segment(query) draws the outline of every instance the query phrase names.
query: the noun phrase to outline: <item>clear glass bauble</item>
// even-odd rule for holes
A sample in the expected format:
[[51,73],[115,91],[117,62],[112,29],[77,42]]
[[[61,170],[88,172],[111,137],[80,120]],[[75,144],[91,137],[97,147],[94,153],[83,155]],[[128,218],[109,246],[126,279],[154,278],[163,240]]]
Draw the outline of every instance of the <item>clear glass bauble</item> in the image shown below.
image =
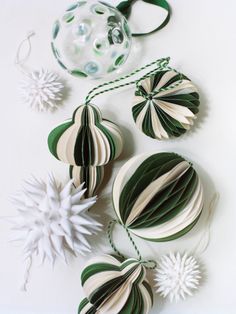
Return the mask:
[[117,9],[105,3],[91,0],[86,1],[79,1],[71,5],[66,11],[53,25],[52,38],[52,48],[54,55],[61,67],[68,71],[71,74],[80,77],[86,77],[99,78],[103,77],[119,68],[126,60],[129,54],[131,46],[131,33],[126,19]]

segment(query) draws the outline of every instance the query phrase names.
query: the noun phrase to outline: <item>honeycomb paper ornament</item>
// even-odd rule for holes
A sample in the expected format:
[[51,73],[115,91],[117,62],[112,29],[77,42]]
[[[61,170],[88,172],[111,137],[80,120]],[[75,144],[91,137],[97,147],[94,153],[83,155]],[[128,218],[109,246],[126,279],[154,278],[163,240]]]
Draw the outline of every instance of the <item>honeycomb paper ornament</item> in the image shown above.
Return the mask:
[[153,302],[153,296],[151,288],[146,278],[146,270],[142,264],[138,260],[131,258],[124,260],[118,257],[109,255],[104,255],[102,256],[94,257],[86,265],[81,275],[81,282],[86,298],[81,301],[78,312],[80,314],[98,313],[115,314],[148,314],[152,308]]
[[117,158],[121,153],[123,146],[123,142],[120,130],[117,125],[110,121],[102,118],[99,108],[91,104],[79,106],[74,113],[72,120],[65,121],[65,122],[57,127],[49,134],[48,141],[50,151],[55,157],[64,162],[74,166],[101,166],[106,164],[110,161]]
[[97,233],[101,228],[101,224],[97,221],[97,216],[87,211],[96,203],[96,197],[85,199],[84,196],[85,190],[81,184],[76,190],[73,186],[73,180],[71,180],[64,186],[57,184],[53,176],[49,176],[48,183],[34,178],[25,182],[23,191],[12,199],[18,211],[18,215],[12,219],[14,234],[14,241],[18,241],[23,244],[23,254],[25,260],[29,259],[32,261],[33,256],[37,256],[41,264],[46,260],[54,264],[57,258],[61,258],[67,262],[66,251],[71,252],[75,255],[80,254],[85,255],[91,251],[91,246],[89,242],[89,238]]
[[87,189],[87,196],[95,195],[94,194],[102,182],[104,175],[104,165],[119,157],[123,148],[123,141],[121,132],[118,126],[114,123],[103,118],[99,108],[91,104],[79,106],[75,111],[72,118],[64,122],[51,131],[48,137],[48,144],[50,152],[58,159],[70,165],[70,175],[74,180],[75,185],[85,182]]
[[171,253],[163,256],[158,264],[158,266],[155,274],[156,288],[156,292],[165,298],[168,298],[172,303],[173,301],[177,302],[182,299],[184,299],[188,296],[192,296],[194,292],[199,288],[199,282],[201,278],[200,266],[199,265],[194,257],[185,253],[182,256],[179,252],[175,254]]
[[182,157],[174,153],[159,153],[155,154],[146,154],[135,156],[125,163],[116,176],[113,186],[113,205],[120,223],[126,227],[130,232],[142,238],[152,241],[167,241],[175,239],[185,234],[195,225],[199,218],[203,207],[203,190],[201,182],[191,163],[187,161]]
[[199,110],[199,95],[196,86],[185,76],[173,70],[167,70],[165,71],[160,71],[141,81],[136,90],[132,111],[136,126],[149,137],[155,138],[160,140],[172,137],[178,137],[191,128]]

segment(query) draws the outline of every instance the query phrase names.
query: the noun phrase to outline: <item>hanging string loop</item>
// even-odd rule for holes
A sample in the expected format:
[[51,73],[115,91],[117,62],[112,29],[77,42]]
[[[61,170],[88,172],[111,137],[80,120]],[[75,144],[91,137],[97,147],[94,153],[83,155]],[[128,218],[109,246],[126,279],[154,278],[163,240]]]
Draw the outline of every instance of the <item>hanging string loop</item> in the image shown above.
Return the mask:
[[193,253],[202,254],[206,251],[209,245],[210,241],[210,229],[212,220],[214,213],[215,208],[218,202],[220,196],[218,192],[216,192],[210,201],[208,211],[207,217],[206,217],[204,230],[201,236],[194,249],[193,248]]
[[[35,32],[33,31],[29,31],[25,38],[21,41],[17,49],[15,60],[15,65],[18,66],[20,71],[27,75],[28,75],[28,71],[25,70],[24,65],[25,63],[28,59],[31,53],[31,37],[35,35]],[[24,45],[26,48],[26,52],[22,57],[22,52]]]
[[[99,85],[94,88],[88,93],[86,98],[85,100],[85,104],[89,104],[93,98],[101,94],[121,88],[127,86],[137,84],[137,82],[141,81],[144,77],[152,75],[152,74],[167,68],[168,65],[171,57],[167,57],[165,58],[158,59],[142,67],[137,69],[130,73],[124,76],[119,78]],[[148,68],[152,67],[153,65],[155,69],[153,69],[140,78],[132,81],[112,86],[113,84],[115,84],[125,80],[139,73],[140,72],[144,71]],[[111,86],[111,87],[103,89],[103,88],[109,86]]]

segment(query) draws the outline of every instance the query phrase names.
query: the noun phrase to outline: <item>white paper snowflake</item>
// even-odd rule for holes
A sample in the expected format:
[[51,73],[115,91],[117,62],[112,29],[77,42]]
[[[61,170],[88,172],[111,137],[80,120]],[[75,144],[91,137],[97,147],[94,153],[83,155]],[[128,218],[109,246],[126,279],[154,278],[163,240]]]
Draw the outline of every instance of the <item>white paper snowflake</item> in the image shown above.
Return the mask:
[[34,178],[25,182],[24,188],[23,192],[16,196],[13,200],[17,208],[19,215],[10,220],[14,223],[15,236],[14,240],[23,242],[23,252],[25,259],[38,255],[41,262],[44,262],[45,258],[53,264],[58,256],[66,260],[66,255],[65,253],[67,249],[77,255],[77,253],[84,255],[92,250],[87,237],[98,232],[101,228],[101,224],[97,222],[96,217],[87,211],[96,201],[96,197],[86,199],[82,197],[86,191],[81,184],[76,190],[73,186],[73,180],[71,180],[63,187],[57,184],[53,176],[50,175],[47,183]]
[[185,253],[182,257],[179,252],[175,254],[171,253],[163,256],[160,261],[157,268],[155,276],[156,286],[157,287],[156,292],[165,298],[167,298],[171,301],[178,301],[181,299],[185,299],[187,295],[191,296],[194,290],[198,289],[199,285],[199,281],[201,277],[200,267],[195,258]]
[[22,97],[23,101],[31,107],[40,111],[53,110],[57,108],[59,104],[62,99],[62,93],[64,86],[60,81],[58,75],[48,70],[41,69],[40,71],[33,71],[26,74],[25,77],[20,86],[20,90]]

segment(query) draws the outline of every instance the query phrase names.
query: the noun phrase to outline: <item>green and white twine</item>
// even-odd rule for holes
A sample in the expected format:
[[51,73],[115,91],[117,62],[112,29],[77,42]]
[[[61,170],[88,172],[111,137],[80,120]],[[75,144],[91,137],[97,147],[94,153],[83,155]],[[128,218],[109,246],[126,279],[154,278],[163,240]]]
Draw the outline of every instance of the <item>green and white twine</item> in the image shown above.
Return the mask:
[[129,231],[127,227],[119,222],[118,220],[114,219],[110,221],[107,228],[108,239],[111,246],[115,253],[122,258],[125,259],[125,257],[117,248],[113,240],[113,236],[112,236],[115,225],[118,224],[122,226],[125,230],[128,237],[137,255],[139,261],[145,268],[150,269],[155,269],[157,266],[157,262],[153,260],[147,260],[143,259],[141,254],[138,248]]
[[[97,86],[90,91],[87,95],[85,99],[85,104],[89,104],[93,98],[104,93],[108,92],[125,87],[127,86],[136,84],[138,86],[139,83],[143,80],[159,71],[173,69],[169,67],[168,66],[171,57],[167,57],[165,58],[158,59],[142,67],[137,69],[130,73],[117,79],[106,82]],[[144,75],[140,78],[132,81],[121,84],[116,85],[112,87],[103,90],[99,90],[104,87],[121,82],[139,73],[140,72],[145,70],[155,65],[156,66],[154,69]],[[180,81],[179,84],[181,83]]]

